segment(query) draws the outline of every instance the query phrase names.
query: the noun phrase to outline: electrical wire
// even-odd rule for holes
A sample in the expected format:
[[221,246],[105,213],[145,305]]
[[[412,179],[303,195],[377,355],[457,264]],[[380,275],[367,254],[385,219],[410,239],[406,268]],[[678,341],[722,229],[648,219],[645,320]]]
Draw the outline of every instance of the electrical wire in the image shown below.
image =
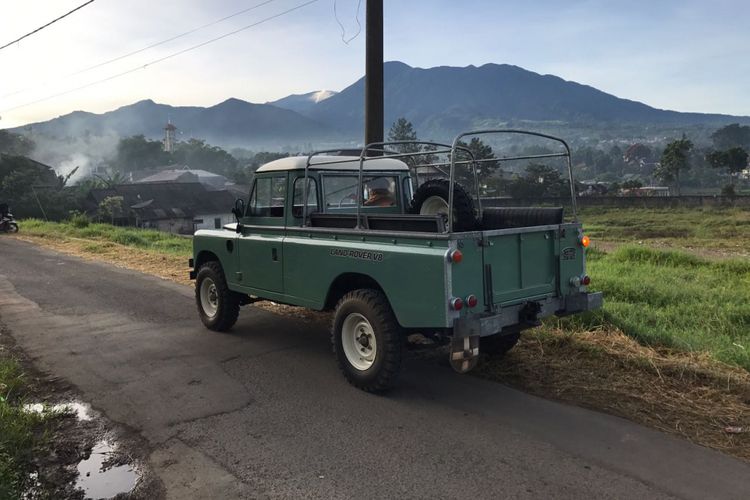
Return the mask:
[[361,5],[362,0],[358,0],[357,10],[355,20],[358,26],[358,30],[353,36],[348,39],[345,38],[346,31],[344,26],[340,20],[337,13],[337,0],[334,0],[333,7],[334,17],[339,26],[341,30],[341,36],[342,42],[348,45],[349,43],[358,37],[361,32],[362,27],[359,20],[359,16]]
[[318,0],[310,0],[279,13],[268,17],[256,22],[187,48],[156,59],[141,65],[111,76],[71,89],[3,110],[2,113],[6,113],[12,111],[35,104],[91,87],[121,77],[139,70],[144,69],[170,59],[210,44],[277,18],[317,2]]
[[[214,21],[195,28],[136,50],[82,69],[66,75],[60,78],[55,80],[56,82],[70,78],[135,55],[156,47],[173,41],[243,14],[273,2],[277,0],[267,0],[253,6],[244,9]],[[48,81],[31,89],[26,88],[17,90],[0,96],[2,98],[8,97],[46,86],[49,82]]]
[[83,4],[64,14],[42,26],[0,47],[0,51],[1,50],[22,40],[38,32],[62,19],[66,17],[88,5],[94,2],[96,0],[89,0]]

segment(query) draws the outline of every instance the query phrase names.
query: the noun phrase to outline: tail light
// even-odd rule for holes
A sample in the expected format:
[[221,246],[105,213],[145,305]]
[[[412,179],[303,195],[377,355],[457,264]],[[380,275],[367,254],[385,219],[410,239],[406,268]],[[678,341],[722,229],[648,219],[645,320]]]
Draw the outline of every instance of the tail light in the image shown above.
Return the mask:
[[458,311],[462,309],[464,305],[464,301],[460,298],[456,297],[457,298],[452,298],[450,301],[450,306],[453,310]]
[[589,276],[588,275],[584,275],[581,279],[581,284],[585,286],[587,286],[590,284],[591,280]]
[[449,253],[448,256],[449,261],[456,264],[461,262],[463,258],[463,254],[460,250],[456,249]]
[[478,298],[474,295],[472,294],[467,296],[465,301],[467,306],[470,308],[476,307],[478,303]]
[[585,248],[588,248],[590,244],[590,239],[588,236],[584,235],[585,236],[582,236],[580,240],[580,244]]

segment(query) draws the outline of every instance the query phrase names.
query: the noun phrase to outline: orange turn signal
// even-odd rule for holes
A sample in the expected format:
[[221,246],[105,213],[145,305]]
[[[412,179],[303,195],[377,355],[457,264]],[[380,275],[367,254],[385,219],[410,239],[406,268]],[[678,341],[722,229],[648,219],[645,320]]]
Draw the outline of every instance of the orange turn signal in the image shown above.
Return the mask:
[[585,248],[589,247],[590,243],[590,240],[588,236],[583,236],[580,241],[581,245]]

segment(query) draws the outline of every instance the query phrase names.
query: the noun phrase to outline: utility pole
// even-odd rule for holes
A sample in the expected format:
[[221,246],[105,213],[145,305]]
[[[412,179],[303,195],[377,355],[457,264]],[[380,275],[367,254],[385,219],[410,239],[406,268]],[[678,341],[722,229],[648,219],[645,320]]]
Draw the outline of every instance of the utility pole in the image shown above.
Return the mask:
[[384,125],[384,88],[383,65],[383,0],[366,0],[366,64],[365,87],[365,144],[383,141]]

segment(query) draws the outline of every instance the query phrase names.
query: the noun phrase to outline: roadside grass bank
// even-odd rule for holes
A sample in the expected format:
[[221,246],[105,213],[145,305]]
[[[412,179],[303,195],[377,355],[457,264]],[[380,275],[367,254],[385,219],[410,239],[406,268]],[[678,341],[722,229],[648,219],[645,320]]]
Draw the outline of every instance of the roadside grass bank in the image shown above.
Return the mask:
[[594,242],[601,241],[618,244],[627,243],[634,243],[652,247],[681,249],[706,257],[750,257],[750,210],[735,208],[702,208],[648,209],[586,208],[581,210],[580,217],[584,224],[584,229]]
[[27,386],[26,378],[18,361],[13,358],[0,345],[0,499],[19,499],[33,484],[32,473],[35,469],[33,463],[35,455],[46,453],[45,446],[48,441],[49,421],[56,417],[24,411],[23,407]]
[[[587,256],[593,288],[605,292],[604,310],[578,317],[546,321],[544,327],[526,332],[518,346],[501,360],[486,360],[475,373],[479,376],[505,383],[539,395],[609,412],[680,436],[750,461],[750,330],[750,260],[706,260],[692,254],[648,248],[644,246],[626,245],[609,253],[591,247]],[[96,238],[84,238],[79,233],[51,224],[42,227],[44,237],[28,231],[22,231],[17,237],[88,259],[101,260],[189,285],[186,261],[190,254],[189,244],[183,254],[162,252],[150,246],[128,246],[108,240],[106,231]],[[270,303],[257,303],[258,307],[276,313],[327,323],[328,315]],[[165,234],[165,238],[183,239]]]

